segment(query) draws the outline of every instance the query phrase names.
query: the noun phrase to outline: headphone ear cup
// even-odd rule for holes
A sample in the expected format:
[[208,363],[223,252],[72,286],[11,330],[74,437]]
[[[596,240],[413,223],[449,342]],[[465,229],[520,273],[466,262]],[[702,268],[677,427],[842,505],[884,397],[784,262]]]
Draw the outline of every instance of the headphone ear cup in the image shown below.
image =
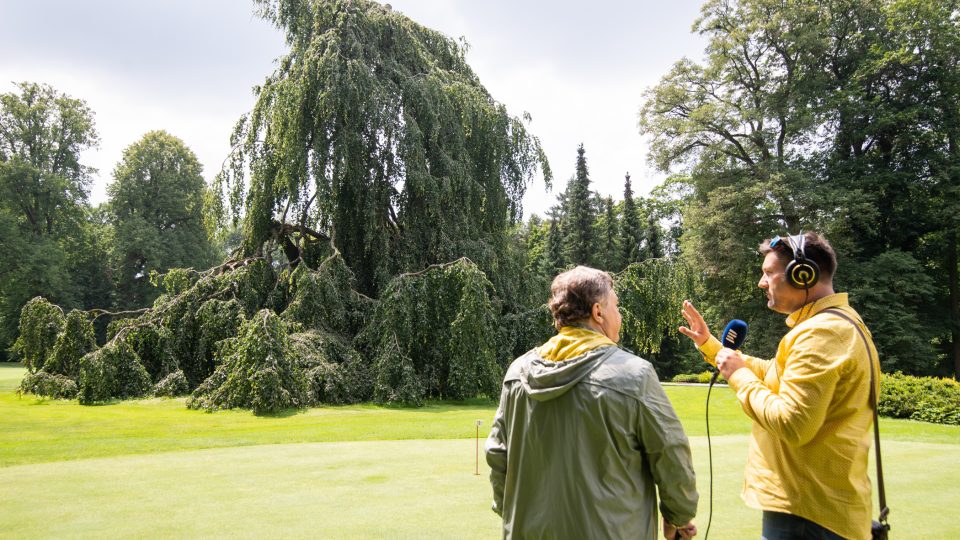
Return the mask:
[[800,289],[808,289],[814,286],[819,279],[819,267],[814,261],[806,259],[800,260],[794,259],[788,263],[785,272],[787,279],[791,286]]

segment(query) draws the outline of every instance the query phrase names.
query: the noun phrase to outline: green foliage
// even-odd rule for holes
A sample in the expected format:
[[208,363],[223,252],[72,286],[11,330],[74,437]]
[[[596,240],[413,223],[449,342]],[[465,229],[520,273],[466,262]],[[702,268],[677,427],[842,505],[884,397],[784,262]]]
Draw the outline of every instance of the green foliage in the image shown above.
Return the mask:
[[[122,334],[115,339],[121,340],[133,349],[142,364],[149,374],[152,381],[158,381],[179,369],[179,364],[172,354],[170,348],[172,336],[169,329],[151,324],[146,324],[133,320],[124,320],[123,324],[118,321],[118,326],[123,329]],[[112,334],[112,330],[107,331]]]
[[[208,267],[213,261],[213,252],[203,218],[204,200],[206,185],[201,174],[202,168],[194,153],[179,139],[163,131],[151,131],[127,148],[113,174],[114,181],[107,188],[115,230],[116,277],[120,307],[137,308],[150,304],[158,295],[148,279],[153,272],[163,272],[172,267]],[[185,290],[191,280],[182,272],[167,273],[163,283],[167,290]]]
[[498,347],[498,359],[501,366],[506,370],[512,360],[549,340],[556,332],[553,322],[553,318],[546,304],[541,304],[535,308],[521,313],[504,315],[501,319],[497,341]]
[[58,334],[63,330],[65,319],[62,310],[42,297],[36,297],[24,305],[21,313],[19,327],[19,336],[12,349],[18,356],[23,365],[32,373],[43,367],[56,342]]
[[281,283],[286,283],[286,296],[289,300],[281,316],[286,320],[301,324],[306,328],[322,330],[352,336],[365,324],[371,302],[355,292],[355,281],[352,273],[341,256],[337,253],[323,261],[317,270],[311,270],[305,265],[300,265],[292,271],[288,271],[279,277]]
[[629,173],[625,177],[624,189],[623,222],[620,228],[621,236],[620,244],[622,251],[621,261],[625,266],[642,260],[642,254],[640,248],[643,241],[643,230],[638,209],[634,197],[630,177]]
[[[703,63],[682,59],[647,94],[641,113],[641,131],[652,138],[650,158],[662,171],[684,173],[687,191],[682,246],[689,263],[705,272],[705,306],[708,319],[742,318],[750,321],[754,346],[771,354],[783,329],[779,318],[766,312],[754,286],[760,261],[754,252],[763,238],[804,229],[825,233],[840,255],[839,282],[851,291],[854,305],[862,294],[871,328],[874,316],[883,330],[874,333],[889,365],[923,375],[940,371],[938,352],[944,353],[956,374],[960,374],[960,281],[957,232],[960,227],[960,117],[956,105],[960,92],[960,25],[956,25],[956,3],[933,0],[846,0],[836,3],[709,0],[694,27],[708,40]],[[902,297],[884,292],[899,291],[901,282],[908,293]],[[911,277],[898,282],[893,277],[900,270]]]
[[875,337],[879,355],[884,372],[926,373],[932,368],[930,360],[937,355],[931,341],[935,334],[935,328],[924,314],[924,307],[932,304],[936,296],[934,281],[925,271],[920,262],[910,254],[893,250],[878,255],[860,265],[856,265],[850,270],[857,276],[850,290],[851,297]]
[[[672,382],[681,383],[692,383],[709,384],[714,372],[708,370],[697,373],[683,373],[675,375],[671,378]],[[718,377],[716,384],[727,384],[722,375]]]
[[632,264],[616,276],[615,285],[622,317],[622,344],[640,353],[659,351],[666,332],[672,332],[683,323],[679,307],[685,299],[693,298],[696,291],[696,277],[693,271],[681,261],[670,259],[651,259],[643,262]]
[[290,325],[270,310],[262,310],[241,325],[237,337],[226,340],[218,354],[220,358],[216,371],[194,391],[187,404],[190,408],[211,410],[237,408],[251,408],[256,414],[275,413],[286,409],[306,407],[309,402],[309,385],[303,371],[297,368],[289,335],[291,331]]
[[590,185],[590,181],[586,163],[585,150],[582,144],[577,149],[576,173],[575,177],[571,179],[566,190],[566,198],[564,240],[566,250],[566,260],[572,265],[592,265],[595,257],[595,250],[593,228],[596,217]]
[[908,418],[928,422],[944,424],[960,425],[960,384],[956,380],[927,377],[915,377],[898,373],[881,374],[881,387],[878,408],[879,415],[897,418]]
[[79,162],[80,154],[97,143],[93,114],[84,102],[70,97],[47,85],[24,82],[16,85],[16,92],[0,94],[0,252],[5,254],[0,260],[0,360],[17,337],[17,321],[22,308],[31,298],[41,295],[67,308],[83,307],[100,293],[105,269],[105,257],[99,257],[93,231],[85,224],[87,193],[90,183],[90,169]]
[[175,397],[185,395],[189,393],[189,384],[187,379],[182,370],[172,372],[156,383],[153,390],[153,394],[158,397]]
[[310,404],[328,403],[339,404],[357,403],[371,399],[373,394],[373,384],[370,367],[366,359],[342,338],[336,335],[322,332],[295,333],[290,336],[291,344],[300,369],[304,370],[310,387]]
[[84,356],[80,361],[78,385],[78,396],[81,404],[92,404],[113,399],[125,399],[145,396],[152,390],[153,386],[148,373],[141,363],[134,350],[125,342],[117,340],[109,342],[103,347]]
[[77,378],[80,368],[81,358],[88,353],[96,349],[96,344],[92,322],[84,312],[73,310],[67,314],[64,323],[63,330],[58,336],[51,353],[47,358],[42,369],[46,373],[64,375],[73,379]]
[[527,184],[539,166],[549,182],[549,168],[537,139],[529,135],[522,120],[508,116],[506,109],[489,95],[465,61],[465,46],[376,3],[365,0],[310,2],[290,0],[257,0],[261,14],[284,32],[291,51],[278,61],[278,67],[257,90],[257,102],[250,114],[241,119],[233,135],[234,154],[219,181],[228,189],[232,215],[246,214],[244,253],[259,253],[263,243],[275,237],[286,221],[336,232],[336,243],[356,277],[358,290],[371,296],[397,272],[465,255],[483,264],[498,258],[507,226],[520,215],[520,204]]
[[50,397],[56,399],[76,399],[78,392],[78,387],[75,381],[63,375],[53,374],[42,371],[32,373],[28,373],[22,380],[19,388],[21,392]]
[[464,399],[480,395],[495,396],[500,386],[501,370],[497,363],[496,339],[497,335],[496,315],[490,301],[492,286],[477,266],[465,258],[452,263],[431,267],[417,274],[404,274],[391,281],[379,302],[369,324],[357,339],[373,360],[375,382],[374,397],[378,402],[394,402],[419,403],[425,398]]

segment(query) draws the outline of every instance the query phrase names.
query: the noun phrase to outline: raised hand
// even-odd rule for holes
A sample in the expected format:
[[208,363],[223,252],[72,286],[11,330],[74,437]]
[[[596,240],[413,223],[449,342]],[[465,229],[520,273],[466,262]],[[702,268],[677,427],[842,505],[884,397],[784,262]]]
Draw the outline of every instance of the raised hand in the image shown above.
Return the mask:
[[702,346],[709,338],[711,334],[707,325],[703,318],[690,301],[686,300],[682,306],[682,314],[688,325],[679,327],[678,331],[693,340],[698,347]]

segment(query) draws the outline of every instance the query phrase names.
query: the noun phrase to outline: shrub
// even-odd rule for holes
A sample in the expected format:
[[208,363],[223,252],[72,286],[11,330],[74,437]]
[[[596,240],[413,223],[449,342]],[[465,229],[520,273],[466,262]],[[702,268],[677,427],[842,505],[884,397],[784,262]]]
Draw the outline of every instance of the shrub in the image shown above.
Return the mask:
[[189,384],[182,370],[178,370],[171,373],[158,382],[154,387],[154,395],[160,397],[177,397],[189,393]]
[[27,374],[22,381],[20,387],[21,391],[27,393],[50,397],[56,399],[73,399],[77,397],[78,389],[76,382],[66,376],[41,372]]
[[914,377],[897,372],[892,374],[881,374],[881,389],[878,409],[879,415],[897,418],[908,418],[916,420],[943,424],[960,425],[960,383],[954,380],[929,377]]
[[355,403],[371,399],[373,392],[373,385],[369,365],[365,358],[361,355],[342,338],[336,335],[319,331],[312,331],[290,335],[291,344],[296,355],[298,366],[304,370],[308,381],[311,404],[329,403],[340,404]]
[[66,316],[62,332],[58,336],[51,353],[46,359],[42,369],[48,373],[64,375],[72,379],[78,376],[81,358],[88,353],[96,349],[96,341],[92,322],[84,312],[73,310]]
[[153,389],[150,377],[132,348],[125,342],[117,340],[108,343],[101,349],[87,354],[80,360],[79,379],[79,400],[81,404],[90,404],[115,399],[125,399],[145,396]]
[[[714,372],[708,370],[698,373],[687,373],[675,375],[671,380],[677,383],[701,383],[706,384],[710,382]],[[725,379],[721,376],[719,376],[716,382],[719,384],[726,384]]]
[[65,318],[61,309],[41,297],[35,297],[22,307],[19,325],[19,337],[13,345],[12,349],[19,357],[25,367],[32,373],[43,367],[55,344],[59,335],[65,325]]
[[372,360],[374,384],[374,399],[379,402],[399,402],[418,404],[425,398],[464,399],[484,395],[493,397],[499,394],[502,370],[497,361],[497,328],[495,311],[491,303],[492,286],[482,271],[468,259],[461,259],[450,263],[432,266],[421,272],[400,275],[388,284],[367,326],[357,340]]
[[224,341],[220,350],[223,359],[211,376],[195,389],[187,404],[189,408],[210,410],[236,408],[250,408],[257,414],[278,412],[285,409],[306,407],[310,404],[309,387],[304,373],[296,364],[296,355],[288,335],[293,329],[271,310],[263,309],[242,325],[237,336]]

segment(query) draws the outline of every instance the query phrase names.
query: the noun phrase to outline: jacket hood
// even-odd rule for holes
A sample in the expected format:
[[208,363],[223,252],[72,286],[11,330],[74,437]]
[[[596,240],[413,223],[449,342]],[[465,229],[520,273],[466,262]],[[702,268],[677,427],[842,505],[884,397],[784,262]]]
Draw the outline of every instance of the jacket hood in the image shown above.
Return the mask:
[[589,351],[581,355],[562,361],[553,361],[542,358],[536,350],[532,351],[525,356],[525,361],[514,367],[518,369],[517,377],[521,382],[526,393],[533,399],[540,401],[548,401],[561,396],[576,385],[601,364],[609,355],[618,350],[617,346],[603,346]]

